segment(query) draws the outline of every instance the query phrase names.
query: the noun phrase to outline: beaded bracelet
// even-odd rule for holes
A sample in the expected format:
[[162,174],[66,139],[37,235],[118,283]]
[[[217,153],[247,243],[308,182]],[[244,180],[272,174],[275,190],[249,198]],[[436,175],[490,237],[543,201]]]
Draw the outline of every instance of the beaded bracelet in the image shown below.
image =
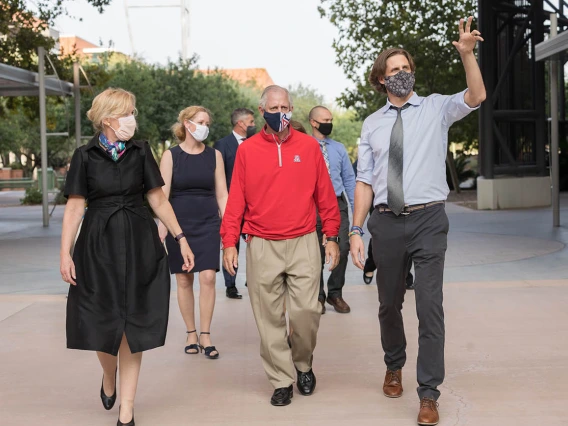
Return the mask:
[[350,237],[356,235],[357,235],[361,237],[364,234],[356,230],[353,231],[352,231],[347,235]]

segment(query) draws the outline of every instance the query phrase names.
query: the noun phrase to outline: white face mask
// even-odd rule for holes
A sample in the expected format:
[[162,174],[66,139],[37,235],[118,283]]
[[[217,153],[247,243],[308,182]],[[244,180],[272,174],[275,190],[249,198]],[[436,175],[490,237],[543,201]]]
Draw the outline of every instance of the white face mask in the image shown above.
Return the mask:
[[201,142],[203,141],[208,137],[209,133],[209,127],[204,125],[198,124],[191,121],[188,121],[196,126],[196,128],[195,132],[192,132],[189,128],[188,126],[187,130],[193,137],[196,141]]
[[129,116],[118,118],[119,127],[116,129],[112,128],[109,124],[109,126],[115,133],[119,141],[127,141],[131,139],[134,135],[136,128],[136,120],[133,114]]

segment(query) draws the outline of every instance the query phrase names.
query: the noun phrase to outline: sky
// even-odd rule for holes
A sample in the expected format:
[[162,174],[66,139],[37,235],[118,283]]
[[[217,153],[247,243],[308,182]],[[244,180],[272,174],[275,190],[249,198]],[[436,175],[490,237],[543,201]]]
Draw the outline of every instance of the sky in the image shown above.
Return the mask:
[[[301,83],[317,90],[330,103],[351,85],[335,61],[335,52],[331,46],[338,30],[325,18],[321,18],[317,9],[321,0],[289,0],[282,2],[274,0],[190,0],[190,20],[189,55],[198,54],[198,68],[266,68],[275,83],[284,86],[294,85]],[[136,55],[151,63],[166,63],[168,59],[176,60],[181,52],[181,13],[178,7],[162,8],[128,8]],[[129,37],[125,7],[125,0],[114,0],[102,15],[84,0],[67,2],[70,15],[83,18],[83,22],[69,17],[60,17],[56,23],[56,29],[62,34],[73,34],[98,45],[101,41],[105,47],[111,40],[116,50],[132,55],[133,51]],[[181,0],[127,0],[127,5],[179,5]]]

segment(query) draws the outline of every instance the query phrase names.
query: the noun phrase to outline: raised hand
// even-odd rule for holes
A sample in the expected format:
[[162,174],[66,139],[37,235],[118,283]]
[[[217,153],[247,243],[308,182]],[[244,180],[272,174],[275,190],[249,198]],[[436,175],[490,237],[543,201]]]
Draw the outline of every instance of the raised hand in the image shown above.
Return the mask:
[[459,24],[459,41],[453,41],[452,43],[458,51],[462,56],[473,52],[478,41],[482,42],[485,40],[481,37],[481,33],[477,30],[471,31],[471,24],[473,20],[473,16],[470,16],[467,20],[464,31],[464,19],[460,19]]

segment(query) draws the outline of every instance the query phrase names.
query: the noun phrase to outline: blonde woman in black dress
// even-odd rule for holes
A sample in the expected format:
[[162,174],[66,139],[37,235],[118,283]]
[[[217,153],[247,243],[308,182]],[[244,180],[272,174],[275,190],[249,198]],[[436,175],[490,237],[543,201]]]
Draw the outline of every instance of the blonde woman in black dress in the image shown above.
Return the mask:
[[[177,221],[171,206],[161,190],[163,183],[158,167],[147,142],[131,140],[136,128],[134,95],[126,90],[109,88],[95,98],[87,114],[97,132],[92,140],[75,151],[66,180],[64,194],[68,198],[63,221],[60,270],[64,281],[70,284],[67,305],[67,348],[96,351],[103,370],[103,377],[100,394],[104,408],[109,410],[115,405],[117,366],[120,379],[120,407],[117,425],[134,426],[134,403],[143,351],[164,345],[169,313],[170,281],[165,252],[160,242],[156,225],[144,202],[145,193],[153,210],[179,242],[177,248],[185,270],[192,270],[194,257]],[[84,213],[84,220],[72,253],[72,246]],[[85,199],[89,208],[85,214]]]
[[[195,254],[195,266],[189,274],[182,269],[182,259],[179,255],[175,241],[169,235],[166,239],[171,274],[176,274],[178,303],[187,331],[187,339],[184,351],[188,354],[196,354],[201,351],[210,359],[219,358],[219,353],[211,341],[210,331],[215,302],[215,287],[216,273],[220,268],[220,224],[228,198],[223,160],[220,152],[202,143],[208,136],[212,116],[206,108],[199,106],[190,106],[180,112],[177,123],[171,128],[179,144],[165,152],[161,161],[160,168],[165,184],[163,190],[170,201],[180,224]],[[194,272],[199,272],[200,293],[199,298],[200,322],[200,335],[197,334],[195,323]],[[160,236],[162,240],[167,234],[166,228],[160,224]]]

